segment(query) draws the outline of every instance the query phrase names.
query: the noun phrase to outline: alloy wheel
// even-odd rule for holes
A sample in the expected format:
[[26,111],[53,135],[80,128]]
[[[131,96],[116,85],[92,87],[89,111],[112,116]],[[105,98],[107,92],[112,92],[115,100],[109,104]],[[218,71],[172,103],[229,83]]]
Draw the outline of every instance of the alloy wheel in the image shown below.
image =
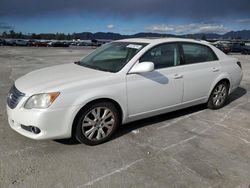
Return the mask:
[[113,129],[115,122],[115,118],[114,114],[109,108],[105,107],[95,107],[88,112],[83,119],[82,124],[82,132],[88,140],[95,141],[101,140],[105,138],[110,134]]
[[219,106],[223,104],[225,102],[227,95],[227,86],[226,88],[225,84],[221,83],[222,84],[217,85],[215,89],[214,90],[212,98],[212,101],[215,106]]

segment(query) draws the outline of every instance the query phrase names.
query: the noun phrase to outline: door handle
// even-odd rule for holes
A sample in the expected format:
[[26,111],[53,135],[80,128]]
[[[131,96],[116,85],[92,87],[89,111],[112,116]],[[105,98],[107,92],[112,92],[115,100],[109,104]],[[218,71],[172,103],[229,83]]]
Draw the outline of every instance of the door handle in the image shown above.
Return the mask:
[[214,67],[213,67],[212,70],[213,72],[217,72],[221,69]]
[[175,74],[174,77],[174,79],[178,79],[183,78],[183,75],[177,74]]

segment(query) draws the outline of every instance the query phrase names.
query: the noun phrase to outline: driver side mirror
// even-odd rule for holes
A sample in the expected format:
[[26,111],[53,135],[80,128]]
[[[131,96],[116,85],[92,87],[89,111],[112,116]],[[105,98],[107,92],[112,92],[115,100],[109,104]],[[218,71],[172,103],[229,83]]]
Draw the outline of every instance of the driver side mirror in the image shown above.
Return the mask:
[[143,62],[139,63],[132,67],[132,68],[129,72],[129,74],[138,74],[143,73],[150,72],[154,71],[154,63],[152,62]]

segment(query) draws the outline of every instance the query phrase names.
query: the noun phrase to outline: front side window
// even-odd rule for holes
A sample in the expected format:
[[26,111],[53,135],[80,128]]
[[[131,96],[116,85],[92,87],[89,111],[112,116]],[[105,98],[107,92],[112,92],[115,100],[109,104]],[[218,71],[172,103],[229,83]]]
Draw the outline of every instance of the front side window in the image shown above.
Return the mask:
[[148,51],[141,57],[140,62],[144,62],[146,61],[153,62],[156,70],[157,69],[168,67],[176,66],[180,64],[180,60],[178,46],[177,44],[163,44],[153,48]]
[[196,44],[192,44],[186,43],[188,44],[182,44],[183,52],[184,54],[185,64],[189,64],[196,63],[205,62],[214,61],[218,60],[218,59],[212,50],[208,47],[203,45]]
[[81,60],[80,59],[79,65],[99,70],[113,72],[117,72],[123,68],[140,50],[148,44],[144,43],[139,43],[119,42],[114,42],[105,45],[99,48],[89,55]]

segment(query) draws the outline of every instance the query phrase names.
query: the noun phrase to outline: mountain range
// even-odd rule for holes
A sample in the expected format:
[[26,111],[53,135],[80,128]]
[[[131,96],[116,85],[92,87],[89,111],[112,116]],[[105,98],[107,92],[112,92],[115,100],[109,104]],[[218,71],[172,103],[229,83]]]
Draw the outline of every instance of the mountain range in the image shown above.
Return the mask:
[[211,39],[250,39],[250,30],[244,30],[240,31],[231,31],[227,33],[223,34],[209,33],[204,33],[188,34],[182,35],[164,34],[147,32],[143,32],[130,35],[124,35],[117,33],[107,32],[101,32],[93,33],[89,32],[75,33],[73,34],[78,38],[79,38],[83,40],[98,39],[115,40],[127,38],[132,38],[151,37],[176,37],[191,38],[202,39],[200,38]]

